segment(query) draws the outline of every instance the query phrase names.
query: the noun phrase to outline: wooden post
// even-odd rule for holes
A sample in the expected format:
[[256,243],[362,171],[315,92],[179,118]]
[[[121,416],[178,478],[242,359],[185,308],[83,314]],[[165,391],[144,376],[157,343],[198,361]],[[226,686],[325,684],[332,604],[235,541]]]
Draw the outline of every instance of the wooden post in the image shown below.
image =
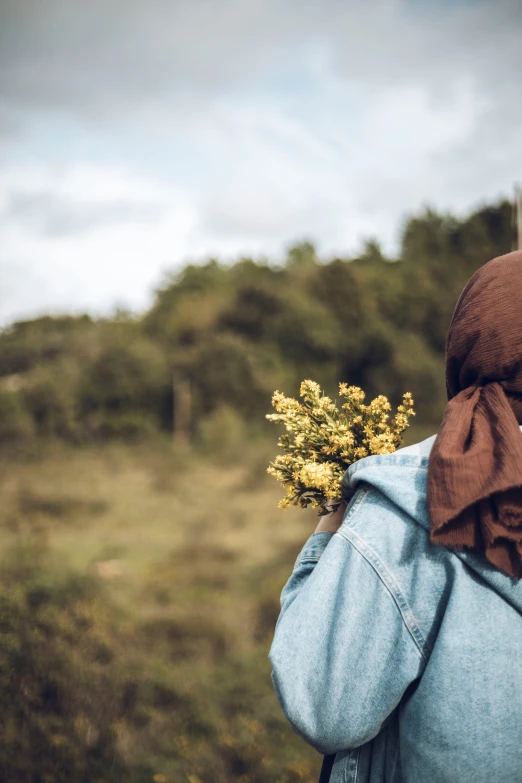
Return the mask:
[[185,378],[179,378],[174,375],[173,380],[173,445],[188,444],[190,440],[191,393],[190,390],[190,380]]
[[522,188],[519,184],[515,184],[515,199],[516,221],[516,249],[522,250]]

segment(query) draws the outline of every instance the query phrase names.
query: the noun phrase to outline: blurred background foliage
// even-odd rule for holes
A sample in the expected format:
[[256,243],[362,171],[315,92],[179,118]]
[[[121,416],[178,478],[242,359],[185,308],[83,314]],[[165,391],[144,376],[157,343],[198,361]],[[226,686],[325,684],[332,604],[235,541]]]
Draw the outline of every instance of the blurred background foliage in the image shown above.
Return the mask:
[[[339,381],[362,386],[369,397],[384,393],[397,405],[406,390],[414,394],[417,416],[406,443],[435,433],[445,406],[444,351],[446,332],[458,295],[473,272],[487,261],[512,249],[512,206],[507,200],[460,219],[428,209],[404,222],[399,258],[385,258],[376,238],[368,239],[357,258],[320,259],[311,241],[289,246],[284,264],[244,258],[229,266],[214,259],[187,266],[164,280],[149,311],[140,317],[120,311],[111,318],[49,316],[12,324],[0,333],[0,775],[3,783],[119,782],[255,783],[317,781],[322,758],[289,729],[273,691],[267,657],[279,609],[279,597],[299,552],[316,523],[315,511],[275,508],[282,491],[265,469],[275,455],[278,430],[266,418],[274,389],[297,397],[301,380],[312,378],[336,399]],[[175,399],[189,388],[188,408]]]
[[329,394],[336,395],[339,381],[361,385],[370,397],[384,392],[397,404],[404,390],[414,393],[420,423],[437,426],[445,401],[443,362],[446,331],[458,294],[473,272],[486,261],[512,249],[512,208],[508,201],[483,208],[462,220],[427,209],[404,223],[399,259],[385,258],[376,239],[369,239],[357,258],[320,259],[312,243],[305,240],[288,248],[285,263],[277,265],[245,258],[227,266],[212,258],[201,264],[190,264],[164,280],[149,311],[139,318],[120,311],[112,318],[94,320],[88,316],[46,317],[13,324],[0,333],[0,434],[3,441],[18,441],[37,436],[51,436],[77,443],[114,438],[132,440],[175,429],[175,377],[190,381],[193,436],[203,420],[225,404],[235,409],[254,430],[270,434],[270,423],[263,421],[275,388],[296,397],[301,379],[309,377],[319,382]]

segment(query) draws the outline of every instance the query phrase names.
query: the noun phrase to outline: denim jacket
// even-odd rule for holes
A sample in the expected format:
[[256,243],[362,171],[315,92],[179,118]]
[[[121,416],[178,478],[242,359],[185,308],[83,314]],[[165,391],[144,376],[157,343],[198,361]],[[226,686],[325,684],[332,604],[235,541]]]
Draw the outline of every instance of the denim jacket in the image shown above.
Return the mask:
[[268,657],[272,667],[272,680],[280,706],[295,732],[322,754],[336,754],[330,783],[522,783],[522,584],[492,567],[482,555],[430,544],[426,489],[427,465],[433,436],[416,449],[403,449],[391,454],[366,457],[349,467],[342,480],[343,497],[350,499],[337,533],[316,532],[305,542],[281,595],[281,608]]

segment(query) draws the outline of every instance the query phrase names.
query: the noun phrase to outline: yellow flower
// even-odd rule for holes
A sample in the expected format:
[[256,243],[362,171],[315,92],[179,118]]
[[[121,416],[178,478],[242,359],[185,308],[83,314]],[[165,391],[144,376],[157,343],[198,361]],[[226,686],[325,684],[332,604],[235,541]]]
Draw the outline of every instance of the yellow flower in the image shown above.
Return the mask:
[[270,465],[267,471],[285,486],[287,493],[277,506],[284,509],[292,505],[302,507],[321,507],[321,513],[326,513],[325,500],[341,496],[341,479],[347,468],[355,461],[370,455],[391,453],[402,444],[401,434],[408,426],[410,416],[414,416],[412,395],[408,392],[404,394],[402,404],[398,406],[396,416],[389,422],[390,402],[381,394],[364,406],[365,392],[358,387],[339,383],[339,394],[346,399],[339,410],[329,396],[324,396],[318,383],[308,379],[301,383],[300,392],[303,402],[287,397],[277,390],[271,398],[277,414],[267,414],[266,418],[284,425],[287,433],[279,438],[278,445],[285,450]]

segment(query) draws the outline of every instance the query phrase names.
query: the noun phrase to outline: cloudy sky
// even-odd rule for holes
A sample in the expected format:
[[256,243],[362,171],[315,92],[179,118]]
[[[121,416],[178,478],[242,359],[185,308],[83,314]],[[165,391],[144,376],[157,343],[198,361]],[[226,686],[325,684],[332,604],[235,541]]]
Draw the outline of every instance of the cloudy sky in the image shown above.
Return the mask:
[[0,0],[0,325],[46,312],[110,312],[114,306],[145,309],[166,271],[216,255],[227,262],[243,254],[281,259],[290,242],[311,238],[323,255],[356,252],[364,238],[375,234],[388,252],[395,252],[404,216],[428,204],[462,214],[485,202],[512,195],[514,181],[522,179],[522,2],[514,0],[87,0]]

